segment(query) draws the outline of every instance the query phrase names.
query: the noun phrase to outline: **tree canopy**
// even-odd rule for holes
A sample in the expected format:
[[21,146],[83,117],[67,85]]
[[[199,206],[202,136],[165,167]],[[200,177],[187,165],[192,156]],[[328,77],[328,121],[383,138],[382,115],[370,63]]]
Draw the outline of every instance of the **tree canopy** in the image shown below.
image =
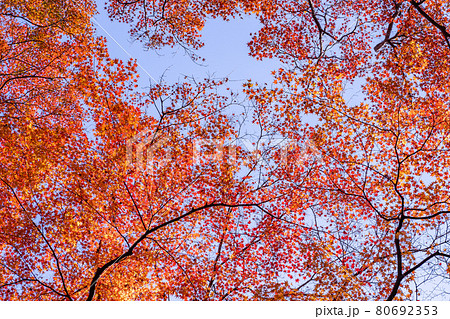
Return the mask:
[[136,60],[123,61],[109,56],[105,39],[97,35],[92,21],[98,6],[93,0],[3,0],[0,5],[0,298],[4,300],[164,300],[175,298],[190,300],[398,300],[447,299],[450,276],[450,32],[450,4],[443,0],[295,0],[211,0],[108,0],[105,4],[110,18],[127,24],[131,37],[143,43],[149,54],[164,47],[180,47],[198,62],[197,50],[203,46],[201,31],[207,20],[257,16],[262,28],[248,39],[249,54],[256,59],[278,59],[283,66],[272,72],[272,84],[258,83],[250,79],[237,90],[225,79],[185,79],[175,83],[160,82],[143,91],[139,86]]

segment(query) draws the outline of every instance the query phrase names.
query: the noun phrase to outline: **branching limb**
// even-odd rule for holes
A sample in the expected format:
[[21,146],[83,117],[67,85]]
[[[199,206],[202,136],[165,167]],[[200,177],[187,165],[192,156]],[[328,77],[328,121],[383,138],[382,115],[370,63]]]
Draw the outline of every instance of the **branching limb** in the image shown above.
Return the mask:
[[450,43],[449,38],[450,38],[450,34],[445,26],[440,24],[434,19],[419,5],[423,3],[423,1],[419,2],[414,1],[416,0],[411,0],[410,2],[415,9],[428,21],[438,29],[439,29],[444,37],[445,41],[446,41],[448,46],[450,47]]

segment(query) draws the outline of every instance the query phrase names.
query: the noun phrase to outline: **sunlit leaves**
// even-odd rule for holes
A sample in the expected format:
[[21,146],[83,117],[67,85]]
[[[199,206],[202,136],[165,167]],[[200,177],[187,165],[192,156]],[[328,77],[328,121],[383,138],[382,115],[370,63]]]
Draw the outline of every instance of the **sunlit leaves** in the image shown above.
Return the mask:
[[110,1],[106,3],[110,17],[126,23],[132,36],[149,49],[180,46],[195,58],[195,50],[202,46],[201,31],[207,19],[220,18],[227,20],[252,14],[260,18],[261,30],[249,38],[249,54],[258,59],[277,58],[283,66],[272,73],[273,83],[260,84],[250,78],[242,86],[243,94],[227,93],[231,86],[227,79],[184,79],[176,83],[158,83],[143,91],[137,86],[137,63],[109,57],[105,40],[95,37],[90,21],[96,5],[92,2],[48,1],[2,1],[0,49],[0,204],[0,294],[2,299],[43,300],[147,300],[179,298],[188,300],[350,300],[419,298],[412,283],[448,277],[448,237],[450,124],[449,113],[449,64],[448,3],[436,0],[423,2],[307,1]]

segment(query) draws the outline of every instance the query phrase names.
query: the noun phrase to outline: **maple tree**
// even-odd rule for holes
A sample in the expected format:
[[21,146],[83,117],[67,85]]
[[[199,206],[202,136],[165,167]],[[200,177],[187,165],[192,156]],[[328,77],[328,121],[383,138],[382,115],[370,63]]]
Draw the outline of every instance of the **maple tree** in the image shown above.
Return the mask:
[[[160,83],[143,92],[136,85],[138,75],[135,62],[110,58],[103,38],[97,37],[90,21],[96,10],[94,1],[40,0],[29,2],[10,0],[0,3],[0,118],[0,250],[0,292],[2,300],[157,300],[174,298],[197,300],[383,300],[446,297],[428,286],[437,281],[448,285],[450,137],[449,94],[450,12],[447,1],[358,1],[320,0],[204,1],[200,0],[128,1],[109,0],[105,5],[111,18],[129,24],[131,34],[148,48],[180,45],[196,60],[196,50],[202,46],[201,31],[207,19],[257,15],[262,26],[249,43],[250,54],[257,59],[277,58],[283,63],[270,85],[246,82],[240,95],[231,92],[226,79],[189,79],[175,84]],[[256,149],[245,149],[246,127],[255,132]],[[356,99],[348,93],[358,91]]]

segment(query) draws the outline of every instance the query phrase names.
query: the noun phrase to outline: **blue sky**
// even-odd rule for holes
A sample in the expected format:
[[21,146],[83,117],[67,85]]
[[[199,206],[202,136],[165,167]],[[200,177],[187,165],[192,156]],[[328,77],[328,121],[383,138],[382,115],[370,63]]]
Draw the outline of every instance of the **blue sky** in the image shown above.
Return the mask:
[[227,22],[220,19],[208,20],[202,32],[202,40],[206,45],[196,52],[206,60],[203,66],[195,63],[184,52],[182,48],[166,48],[156,51],[145,51],[141,43],[132,41],[128,33],[129,26],[109,19],[103,4],[100,0],[97,5],[99,13],[95,18],[97,34],[106,38],[111,57],[127,60],[131,57],[137,60],[140,66],[139,71],[141,78],[139,84],[144,87],[148,85],[149,77],[146,73],[158,81],[162,74],[168,83],[176,82],[182,75],[193,76],[200,80],[210,75],[217,78],[228,77],[232,80],[241,80],[234,83],[235,88],[241,87],[240,83],[249,79],[260,82],[271,82],[271,71],[279,68],[279,63],[275,60],[258,61],[248,55],[249,50],[246,43],[251,39],[250,33],[258,31],[260,24],[256,18],[248,16],[243,19],[238,18]]

